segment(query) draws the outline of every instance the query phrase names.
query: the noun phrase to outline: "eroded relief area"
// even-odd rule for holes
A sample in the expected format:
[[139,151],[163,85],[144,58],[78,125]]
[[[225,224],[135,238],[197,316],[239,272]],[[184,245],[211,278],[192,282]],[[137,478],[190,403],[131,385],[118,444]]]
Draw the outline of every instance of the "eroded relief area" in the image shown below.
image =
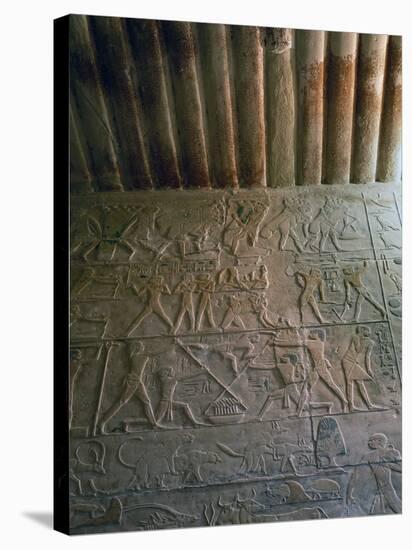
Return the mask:
[[268,191],[102,194],[73,199],[71,217],[70,411],[71,457],[70,462],[71,528],[73,533],[137,530],[400,513],[401,509],[401,233],[398,188],[371,184],[366,191],[357,187]]

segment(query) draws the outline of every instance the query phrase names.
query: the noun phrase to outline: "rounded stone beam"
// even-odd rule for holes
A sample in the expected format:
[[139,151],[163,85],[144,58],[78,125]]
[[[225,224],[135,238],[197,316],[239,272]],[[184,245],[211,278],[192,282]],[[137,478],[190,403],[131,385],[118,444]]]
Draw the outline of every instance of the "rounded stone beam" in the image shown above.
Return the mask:
[[186,22],[162,22],[172,79],[177,122],[185,186],[196,187],[210,187],[210,183],[206,143],[203,115],[198,76],[197,72],[194,39],[191,24]]
[[356,64],[356,58],[358,37],[356,33],[332,32],[329,35],[329,49],[327,83],[327,102],[328,106],[327,114],[326,151],[326,168],[325,183],[332,184],[350,183],[350,177],[352,141]]
[[387,43],[388,35],[380,35],[365,34],[360,35],[357,78],[354,145],[353,150],[352,173],[352,183],[366,183],[375,181],[376,175],[383,91]]
[[291,29],[274,28],[266,30],[265,44],[266,78],[266,127],[267,149],[267,187],[283,187],[295,185],[295,133],[296,129],[295,118],[295,106],[296,96],[294,72],[294,54],[292,49],[293,33]]
[[173,99],[168,97],[171,93],[168,88],[166,64],[162,52],[158,22],[151,20],[126,19],[126,26],[131,52],[131,57],[135,67],[137,76],[137,88],[141,99],[142,109],[144,114],[146,133],[150,151],[150,162],[153,169],[157,187],[162,188],[180,188],[182,184],[176,146],[176,132],[171,114],[174,109]]
[[71,18],[69,39],[70,43],[70,84],[72,96],[72,106],[78,117],[85,143],[85,156],[87,160],[93,187],[99,191],[122,191],[123,187],[120,177],[119,168],[115,150],[115,140],[109,119],[108,108],[102,90],[89,29],[88,21],[86,16],[75,16]]
[[298,135],[299,175],[298,183],[303,185],[320,184],[322,180],[323,140],[324,112],[324,75],[325,53],[325,31],[305,31],[301,30],[296,32],[297,38],[298,69],[300,117]]
[[401,150],[402,128],[402,38],[399,36],[390,36],[388,42],[387,63],[385,83],[384,100],[380,134],[380,145],[378,165],[377,180],[384,182],[397,182],[401,180]]
[[240,170],[239,178],[241,187],[258,187],[265,186],[265,129],[264,96],[264,63],[263,50],[259,27],[233,26],[231,27],[236,93],[237,119],[238,127],[239,166]]

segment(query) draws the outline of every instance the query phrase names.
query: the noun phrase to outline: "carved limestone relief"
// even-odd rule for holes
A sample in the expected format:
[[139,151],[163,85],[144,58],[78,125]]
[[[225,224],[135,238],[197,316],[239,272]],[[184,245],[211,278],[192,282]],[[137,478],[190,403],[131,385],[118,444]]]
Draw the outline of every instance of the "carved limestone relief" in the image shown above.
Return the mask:
[[365,190],[352,186],[307,189],[226,191],[93,194],[72,199],[69,422],[71,440],[69,478],[72,533],[125,531],[399,513],[401,509],[401,294],[402,290],[401,225],[397,187],[372,185]]

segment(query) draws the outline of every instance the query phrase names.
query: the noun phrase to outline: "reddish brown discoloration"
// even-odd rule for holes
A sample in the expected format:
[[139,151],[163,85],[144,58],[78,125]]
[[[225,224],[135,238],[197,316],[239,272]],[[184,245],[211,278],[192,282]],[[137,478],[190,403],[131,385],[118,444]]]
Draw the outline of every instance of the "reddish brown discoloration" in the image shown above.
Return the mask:
[[357,87],[355,121],[355,132],[353,146],[352,182],[357,183],[375,182],[379,136],[379,130],[381,115],[387,36],[383,35],[360,35],[359,56],[357,76]]
[[266,115],[268,123],[266,128],[267,138],[267,186],[272,187],[283,187],[295,185],[295,100],[294,63],[291,47],[292,38],[290,29],[270,29],[267,36],[266,45]]
[[118,191],[123,189],[120,179],[119,169],[113,143],[113,137],[106,106],[101,89],[86,16],[70,16],[70,72],[71,100],[73,109],[78,113],[78,117],[85,143],[84,153],[87,158],[93,184],[99,191]]
[[114,17],[89,17],[90,24],[96,49],[96,59],[99,69],[103,88],[107,104],[110,106],[111,124],[114,131],[117,145],[116,151],[124,185],[128,189],[153,188],[153,182],[144,141],[144,135],[142,125],[142,119],[136,97],[131,76],[130,65],[123,27],[122,20]]
[[196,68],[195,47],[191,25],[183,22],[162,22],[173,81],[174,97],[176,112],[185,185],[193,187],[209,187],[210,183],[204,126],[198,80]]
[[72,121],[71,126],[71,182],[73,191],[137,189],[141,188],[222,187],[282,186],[326,183],[332,184],[380,181],[400,181],[401,175],[401,38],[384,36],[343,33],[276,29],[100,17],[70,16],[70,60]]
[[233,121],[233,109],[230,85],[230,78],[228,62],[228,48],[225,25],[211,25],[197,24],[200,46],[200,55],[205,96],[205,103],[208,126],[208,139],[213,185],[220,188],[227,187],[238,187],[238,182],[235,151],[235,143]]
[[246,187],[265,186],[265,131],[264,108],[264,74],[263,51],[260,35],[260,29],[256,27],[236,27],[231,27],[233,53],[235,68],[235,78],[237,110],[239,150],[240,185]]
[[167,92],[164,61],[162,55],[158,25],[157,21],[129,19],[125,22],[131,50],[131,59],[137,73],[137,86],[141,101],[150,152],[151,165],[154,172],[157,185],[162,188],[179,188],[182,184],[171,117],[174,106],[170,104]]
[[328,63],[328,100],[327,123],[326,156],[326,174],[325,183],[332,184],[349,183],[350,177],[352,132],[356,63],[356,35],[351,33],[330,33],[330,51]]
[[298,138],[300,142],[300,175],[299,184],[320,184],[322,176],[322,162],[324,99],[324,33],[320,31],[298,31],[300,107],[300,126]]
[[397,181],[401,181],[401,148],[402,126],[402,37],[392,36],[389,40],[388,44],[386,77],[385,82],[384,103],[381,123],[380,140],[379,160],[378,165],[377,180],[386,182]]

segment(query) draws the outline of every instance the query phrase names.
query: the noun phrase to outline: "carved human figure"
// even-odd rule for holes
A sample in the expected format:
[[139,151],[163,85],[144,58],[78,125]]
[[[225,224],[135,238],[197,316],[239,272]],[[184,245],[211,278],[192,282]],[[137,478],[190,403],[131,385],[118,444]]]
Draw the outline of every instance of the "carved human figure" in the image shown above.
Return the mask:
[[192,274],[185,274],[183,280],[181,280],[175,288],[173,293],[181,295],[181,300],[179,312],[175,322],[174,333],[178,332],[186,314],[188,316],[190,323],[190,331],[195,331],[195,318],[193,300],[193,293],[196,289],[196,282],[195,282]]
[[[223,358],[223,359],[228,361],[235,375],[235,378],[232,383],[237,379],[240,373],[239,368],[239,362],[251,362],[257,353],[255,349],[255,345],[259,340],[259,335],[250,336],[247,343],[240,343],[240,345],[234,345],[230,340],[218,341],[213,345],[213,351],[218,352]],[[205,349],[204,345],[191,345],[192,348]]]
[[238,269],[234,266],[229,266],[231,267],[226,267],[222,269],[219,273],[218,278],[218,284],[221,288],[228,289],[240,289],[247,290],[248,286],[241,280],[240,275]]
[[359,235],[360,231],[358,227],[359,223],[358,219],[350,213],[350,207],[346,206],[343,213],[342,225],[342,229],[339,234],[339,239],[352,239],[357,238],[357,235]]
[[253,334],[247,338],[247,343],[245,347],[244,346],[245,351],[243,356],[242,359],[251,362],[258,356],[259,353],[259,355],[263,352],[259,352],[256,350],[256,346],[260,341],[260,335],[258,334]]
[[227,309],[224,316],[222,323],[222,329],[226,330],[232,325],[240,327],[245,328],[245,325],[242,319],[241,315],[243,311],[243,303],[239,296],[235,294],[227,296]]
[[128,344],[129,354],[129,362],[130,366],[129,371],[123,382],[123,389],[119,398],[102,416],[100,423],[101,432],[105,434],[106,425],[115,414],[130,401],[132,397],[136,397],[143,406],[144,413],[152,426],[160,426],[155,418],[150,398],[145,385],[145,374],[150,358],[150,354],[145,349],[144,344],[140,341],[136,343],[133,342]]
[[261,231],[261,237],[268,238],[277,230],[280,235],[279,248],[282,252],[285,248],[289,238],[291,238],[296,248],[300,253],[304,250],[298,234],[298,228],[299,224],[303,224],[304,228],[310,221],[310,208],[300,199],[296,197],[288,197],[283,200],[284,206],[282,212],[270,220]]
[[120,226],[113,229],[109,229],[110,225],[106,222],[110,216],[111,211],[110,207],[104,206],[101,209],[101,222],[92,216],[88,216],[86,224],[87,226],[89,240],[85,242],[82,248],[82,257],[86,262],[92,252],[101,247],[109,250],[109,259],[113,259],[118,249],[122,248],[128,253],[130,258],[134,255],[135,249],[130,238],[135,226],[138,221],[138,215],[134,215],[128,220],[124,226]]
[[342,364],[345,375],[347,387],[347,393],[350,411],[362,410],[354,405],[354,397],[355,385],[358,389],[361,397],[369,409],[376,409],[380,407],[372,403],[365,386],[365,382],[373,380],[373,376],[371,362],[372,351],[375,343],[370,337],[371,333],[369,327],[363,326],[357,326],[355,335],[352,338],[348,348],[342,360]]
[[268,270],[265,264],[259,266],[254,270],[249,273],[244,275],[241,279],[239,277],[239,288],[249,289],[251,290],[265,288],[269,288]]
[[310,360],[309,371],[307,375],[301,391],[299,403],[297,409],[298,416],[301,415],[305,406],[309,400],[313,389],[319,380],[322,380],[327,387],[338,397],[344,410],[347,408],[348,402],[342,390],[335,382],[331,373],[332,366],[329,360],[325,355],[325,343],[326,337],[324,329],[314,329],[309,332],[307,339],[304,340],[303,344],[297,343],[297,346],[304,345],[308,352]]
[[393,271],[391,271],[389,275],[390,280],[391,279],[395,286],[398,293],[401,293],[402,291],[402,281],[401,276],[397,273]]
[[[272,403],[279,400],[282,401],[282,408],[290,408],[292,400],[296,408],[299,405],[300,393],[297,387],[297,383],[302,382],[304,375],[300,368],[299,358],[296,353],[285,353],[280,359],[278,364],[265,368],[275,369],[276,368],[280,371],[282,380],[284,384],[283,388],[273,391],[268,395],[256,418],[261,421],[268,410]],[[254,368],[252,364],[251,368]]]
[[345,290],[345,302],[350,307],[352,306],[351,293],[353,289],[356,294],[355,308],[353,320],[358,321],[360,317],[363,303],[366,300],[385,317],[386,313],[384,307],[378,303],[363,282],[362,278],[368,266],[368,262],[364,261],[363,266],[359,267],[353,266],[344,268],[343,271]]
[[265,264],[260,265],[259,267],[257,276],[253,271],[252,284],[253,284],[252,288],[256,288],[254,287],[258,285],[263,285],[265,289],[269,287],[268,272],[268,270]]
[[158,377],[160,385],[160,400],[156,412],[157,422],[160,423],[165,419],[168,421],[173,421],[174,413],[174,409],[180,409],[189,420],[195,425],[207,425],[207,424],[196,419],[188,403],[176,400],[174,396],[178,382],[192,376],[192,373],[188,376],[177,376],[174,366],[167,366],[159,369],[158,373]]
[[203,273],[198,276],[196,280],[196,288],[197,292],[200,292],[200,298],[197,315],[196,324],[196,331],[200,331],[204,316],[207,316],[209,323],[212,328],[216,328],[216,325],[213,314],[211,297],[215,290],[215,283],[213,280],[211,275],[207,273]]
[[281,318],[274,319],[268,309],[269,301],[264,293],[259,295],[255,295],[250,298],[250,302],[252,307],[253,312],[255,313],[259,322],[264,328],[273,329],[277,327],[280,322],[284,322],[285,321]]
[[194,251],[197,254],[210,252],[218,250],[218,244],[213,239],[211,233],[211,229],[210,225],[206,224],[202,224],[192,232],[187,235],[191,240]]
[[[341,251],[342,249],[339,243],[339,236],[337,227],[340,220],[342,220],[342,211],[341,213],[342,204],[340,199],[328,197],[309,227],[309,238],[306,245],[313,250],[323,252],[329,239],[337,251]],[[316,242],[319,238],[319,243],[317,247]]]
[[165,282],[163,276],[159,275],[154,275],[140,290],[136,292],[138,296],[146,292],[146,305],[142,311],[134,320],[128,328],[127,336],[130,336],[146,317],[152,314],[156,314],[161,319],[173,330],[174,327],[172,322],[165,312],[161,303],[161,298],[162,294],[169,294],[171,293],[169,288]]
[[150,205],[146,205],[139,209],[139,230],[145,231],[147,238],[150,238],[151,234],[155,231],[161,211],[161,210],[158,206]]
[[232,219],[228,226],[226,232],[231,236],[231,245],[232,253],[236,255],[241,240],[245,239],[248,246],[255,247],[260,230],[260,226],[265,216],[268,209],[267,205],[259,201],[238,200],[231,203],[228,212]]
[[157,238],[141,238],[136,240],[136,242],[144,251],[148,251],[153,254],[150,260],[154,263],[160,260],[163,256],[173,244],[173,240],[160,236]]
[[400,231],[400,228],[394,225],[389,221],[382,217],[382,215],[378,213],[379,214],[375,214],[375,217],[377,222],[380,226],[379,231],[385,232],[392,231]]
[[324,302],[324,283],[321,271],[316,268],[311,268],[307,270],[302,269],[295,272],[295,274],[298,284],[302,287],[302,291],[299,300],[300,321],[303,325],[303,311],[306,306],[309,305],[319,322],[323,323],[324,321],[318,306],[316,293],[319,295],[320,301]]
[[[372,472],[376,483],[377,491],[374,497],[370,511],[371,514],[391,511],[395,513],[402,513],[401,501],[395,490],[392,480],[392,472],[402,472],[400,452],[390,444],[386,435],[382,433],[375,433],[369,437],[368,444],[370,451],[363,456],[361,460],[362,465],[367,464]],[[359,485],[359,477],[362,466],[358,466],[354,470],[347,487],[347,501],[349,505],[356,504],[356,499],[353,493]]]

